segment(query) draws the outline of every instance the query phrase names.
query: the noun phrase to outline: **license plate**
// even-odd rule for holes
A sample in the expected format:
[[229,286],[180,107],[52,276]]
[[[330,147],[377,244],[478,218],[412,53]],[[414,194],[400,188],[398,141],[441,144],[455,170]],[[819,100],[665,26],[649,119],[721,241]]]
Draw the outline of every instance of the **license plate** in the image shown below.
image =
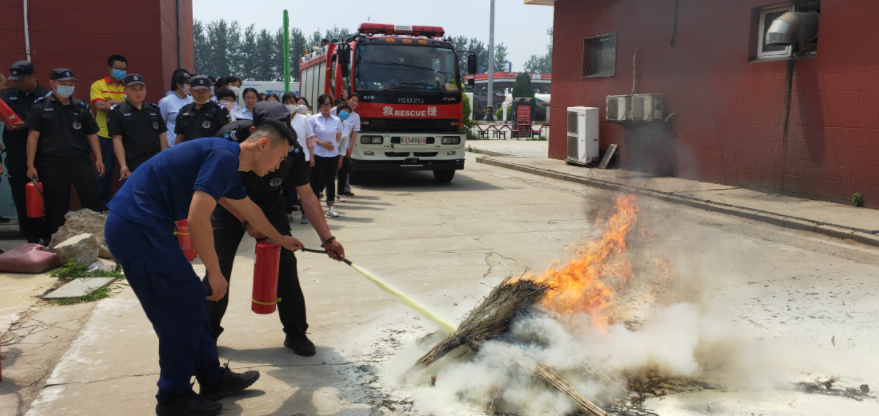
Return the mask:
[[424,137],[402,137],[401,140],[401,144],[426,144],[426,140],[428,140]]

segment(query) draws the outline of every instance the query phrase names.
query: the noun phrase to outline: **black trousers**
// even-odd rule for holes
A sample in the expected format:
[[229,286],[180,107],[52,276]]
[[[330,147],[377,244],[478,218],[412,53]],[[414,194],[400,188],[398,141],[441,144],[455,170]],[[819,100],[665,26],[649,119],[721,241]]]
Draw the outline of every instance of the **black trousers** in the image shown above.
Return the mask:
[[[304,333],[307,329],[305,300],[298,280],[297,261],[292,251],[282,248],[279,267],[278,284],[278,296],[281,300],[277,305],[279,317],[286,333]],[[241,222],[219,204],[211,216],[213,228],[215,247],[218,257],[220,269],[228,282],[231,278],[235,255],[242,239],[246,232],[241,227]],[[277,231],[283,235],[292,236],[285,210],[285,199],[280,192],[252,199],[258,205]],[[225,329],[220,325],[227,308],[230,294],[228,290],[220,301],[209,301],[209,317],[212,333],[212,338],[217,339]],[[202,280],[208,295],[212,293],[206,274]]]
[[[291,169],[281,186],[284,197],[286,204],[286,213],[290,215],[293,211],[293,207],[301,205],[298,198],[298,195],[293,184],[294,182],[295,172]],[[308,168],[309,172],[309,179],[310,177],[310,168]]]
[[337,193],[341,195],[346,191],[346,187],[348,182],[348,177],[350,173],[350,157],[344,157],[342,167],[338,170],[338,174]]
[[[12,177],[8,179],[10,185],[12,198],[16,208],[20,230],[25,237],[28,243],[39,243],[39,240],[45,236],[44,228],[47,222],[42,218],[30,218],[27,216],[26,197],[26,184],[31,181],[27,177],[27,163],[25,155],[11,155],[7,154],[5,158],[7,173]],[[35,159],[34,163],[38,173],[43,173],[43,162],[39,159]]]
[[315,156],[315,165],[312,170],[311,182],[310,183],[315,195],[318,195],[325,190],[326,201],[328,205],[335,203],[335,188],[334,183],[338,167],[339,156],[329,157]]
[[60,157],[45,158],[42,172],[38,171],[39,177],[43,184],[43,191],[46,203],[46,224],[44,236],[50,238],[65,222],[65,216],[69,210],[71,191],[71,185],[75,188],[80,201],[83,208],[99,212],[103,210],[97,186],[96,175],[90,157],[87,155],[68,158]]

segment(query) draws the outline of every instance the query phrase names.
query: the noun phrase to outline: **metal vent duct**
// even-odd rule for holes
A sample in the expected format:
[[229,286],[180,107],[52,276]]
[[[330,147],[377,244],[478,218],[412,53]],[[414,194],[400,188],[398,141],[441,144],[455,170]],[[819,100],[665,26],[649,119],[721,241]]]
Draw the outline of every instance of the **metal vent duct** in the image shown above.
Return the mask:
[[808,42],[816,39],[818,34],[819,16],[816,12],[788,12],[773,21],[766,35],[766,45],[788,45],[793,44],[798,41]]

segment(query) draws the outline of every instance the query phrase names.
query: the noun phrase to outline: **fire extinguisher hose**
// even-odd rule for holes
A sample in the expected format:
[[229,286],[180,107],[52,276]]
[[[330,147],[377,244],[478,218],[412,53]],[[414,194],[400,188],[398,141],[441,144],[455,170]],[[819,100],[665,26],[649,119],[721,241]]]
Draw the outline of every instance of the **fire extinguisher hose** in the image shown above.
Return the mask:
[[[402,302],[415,310],[423,316],[437,324],[442,329],[448,333],[453,333],[457,330],[457,326],[440,317],[422,305],[412,299],[407,295],[395,287],[385,282],[368,271],[354,264],[343,257],[341,260],[356,270],[368,279],[376,284],[382,289],[396,297]],[[301,251],[322,254],[327,254],[327,250],[318,250],[305,248],[303,247]]]

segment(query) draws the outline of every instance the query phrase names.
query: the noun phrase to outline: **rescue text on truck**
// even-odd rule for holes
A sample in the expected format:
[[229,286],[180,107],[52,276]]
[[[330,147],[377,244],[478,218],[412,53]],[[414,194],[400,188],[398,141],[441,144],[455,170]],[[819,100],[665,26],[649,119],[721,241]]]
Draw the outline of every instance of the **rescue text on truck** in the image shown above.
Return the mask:
[[[353,172],[380,171],[432,170],[437,181],[448,182],[453,179],[455,170],[464,169],[464,148],[466,136],[462,121],[462,95],[464,87],[458,67],[458,53],[450,42],[443,40],[444,31],[441,27],[423,26],[400,26],[366,23],[360,26],[357,33],[342,41],[328,41],[301,59],[300,96],[306,97],[313,106],[320,94],[329,94],[335,98],[357,93],[362,98],[356,111],[361,117],[361,130],[352,147],[351,168]],[[468,73],[476,73],[475,55],[468,55]]]

